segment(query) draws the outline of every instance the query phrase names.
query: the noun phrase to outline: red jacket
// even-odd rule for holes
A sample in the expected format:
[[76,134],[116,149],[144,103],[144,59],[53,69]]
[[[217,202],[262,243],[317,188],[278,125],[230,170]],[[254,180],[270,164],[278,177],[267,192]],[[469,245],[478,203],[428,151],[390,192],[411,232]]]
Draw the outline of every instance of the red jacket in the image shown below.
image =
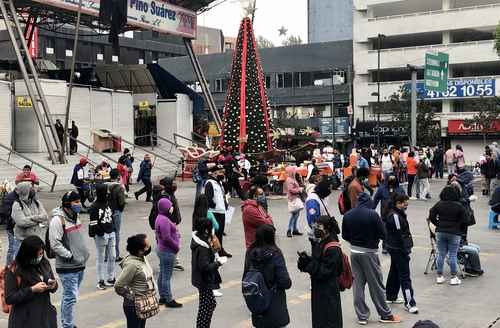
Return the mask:
[[272,217],[268,214],[266,212],[262,207],[257,204],[256,200],[250,199],[242,202],[242,218],[245,236],[246,249],[248,249],[255,240],[255,233],[258,226],[265,224],[273,225]]

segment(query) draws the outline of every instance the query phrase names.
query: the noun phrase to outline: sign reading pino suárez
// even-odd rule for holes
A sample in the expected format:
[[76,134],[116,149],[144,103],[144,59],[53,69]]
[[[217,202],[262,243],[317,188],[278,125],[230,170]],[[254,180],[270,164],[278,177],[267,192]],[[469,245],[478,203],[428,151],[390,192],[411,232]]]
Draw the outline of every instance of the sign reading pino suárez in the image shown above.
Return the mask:
[[[196,38],[197,22],[197,18],[196,13],[187,9],[167,3],[161,0],[127,0],[128,6],[128,25],[140,28],[194,39]],[[34,2],[55,7],[66,10],[77,12],[78,8],[79,0],[33,0]],[[81,14],[99,17],[100,0],[83,0]]]

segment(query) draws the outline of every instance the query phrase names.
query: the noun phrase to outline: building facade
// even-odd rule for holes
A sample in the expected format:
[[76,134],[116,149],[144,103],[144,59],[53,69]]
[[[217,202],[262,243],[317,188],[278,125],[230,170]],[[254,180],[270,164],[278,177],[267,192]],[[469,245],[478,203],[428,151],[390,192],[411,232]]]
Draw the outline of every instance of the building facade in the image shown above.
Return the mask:
[[308,0],[308,43],[326,42],[352,40],[353,36],[353,17],[352,13],[353,9],[353,0]]
[[[449,54],[449,74],[448,91],[444,93],[423,92],[423,101],[432,101],[440,121],[442,137],[448,142],[468,144],[466,148],[478,147],[479,140],[463,138],[455,133],[448,135],[448,120],[462,120],[471,116],[474,110],[473,101],[481,96],[486,97],[500,96],[500,59],[494,48],[494,31],[499,22],[500,12],[500,0],[355,0],[353,16],[354,30],[353,40],[354,82],[354,110],[355,120],[375,120],[378,89],[380,82],[380,97],[382,102],[399,90],[401,86],[409,82],[411,75],[407,65],[417,66],[419,80],[423,79],[424,60],[426,52],[443,52]],[[382,119],[390,119],[382,114]]]
[[[283,47],[260,49],[260,56],[265,74],[265,82],[272,111],[272,115],[275,126],[281,129],[282,134],[298,137],[316,135],[321,132],[322,125],[332,126],[335,120],[340,121],[340,117],[347,118],[347,107],[349,103],[350,93],[347,76],[352,61],[352,45],[351,41],[309,44],[289,47]],[[233,50],[222,54],[198,56],[210,87],[217,107],[222,114],[231,72]],[[194,72],[187,57],[163,58],[158,63],[177,78],[189,85],[196,91],[202,91],[196,80]],[[333,75],[335,84],[332,91],[332,77]],[[344,120],[335,123],[342,126]],[[332,98],[334,103],[332,118]]]

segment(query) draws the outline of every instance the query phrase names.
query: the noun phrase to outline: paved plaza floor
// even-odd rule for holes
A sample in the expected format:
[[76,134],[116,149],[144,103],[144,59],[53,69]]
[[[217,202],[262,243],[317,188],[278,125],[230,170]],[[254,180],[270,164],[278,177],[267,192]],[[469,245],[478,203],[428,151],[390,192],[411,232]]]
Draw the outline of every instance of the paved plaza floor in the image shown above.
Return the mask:
[[[399,305],[392,306],[394,313],[401,315],[403,322],[396,327],[409,328],[418,320],[431,319],[444,328],[477,328],[500,327],[500,323],[493,323],[500,315],[500,241],[500,231],[487,230],[487,199],[481,196],[473,205],[476,215],[477,224],[470,229],[469,240],[481,246],[481,259],[485,275],[479,278],[466,278],[461,286],[435,285],[435,271],[427,275],[423,274],[430,252],[429,235],[425,220],[429,209],[436,201],[444,182],[433,180],[431,187],[433,199],[428,201],[411,201],[408,212],[415,245],[412,255],[411,268],[416,300],[420,311],[418,315],[409,314]],[[181,309],[162,309],[159,315],[147,322],[147,327],[194,327],[198,301],[196,290],[191,285],[191,274],[190,269],[191,253],[189,248],[191,231],[191,216],[193,208],[195,188],[191,182],[179,183],[178,197],[183,219],[181,226],[182,246],[179,256],[186,272],[174,272],[172,283],[174,297],[185,306]],[[231,204],[237,208],[233,222],[227,229],[227,236],[224,240],[225,248],[235,256],[221,269],[224,296],[217,299],[218,304],[214,316],[212,327],[225,328],[244,328],[251,327],[249,315],[243,300],[240,285],[245,251],[239,199],[232,199]],[[286,199],[276,199],[269,202],[271,215],[277,228],[279,246],[284,252],[293,284],[287,295],[291,322],[289,326],[294,328],[311,327],[310,302],[310,283],[308,275],[299,272],[296,265],[297,251],[309,250],[308,243],[305,237],[285,238],[288,219]],[[89,237],[88,244],[91,253],[76,310],[76,323],[79,328],[106,328],[127,327],[121,306],[122,298],[115,294],[112,288],[102,291],[96,290],[95,246]],[[154,244],[154,234],[147,222],[150,204],[128,198],[128,205],[123,219],[121,236],[122,240],[121,249],[125,255],[125,237],[140,232],[146,232]],[[342,302],[344,326],[348,328],[358,326],[352,302],[352,290],[342,292]],[[48,210],[58,205],[61,194],[42,193],[40,198]],[[367,302],[371,308],[370,327],[380,327],[377,314],[369,298],[367,289]],[[0,231],[1,258],[4,262],[7,243],[5,231]],[[390,264],[390,257],[380,254],[385,280]],[[157,274],[159,260],[153,251],[149,258]],[[52,298],[59,311],[61,288]],[[0,327],[7,327],[7,317],[0,313]],[[337,192],[332,195],[332,207],[336,208]],[[88,230],[88,216],[84,215],[82,220]],[[342,223],[337,209],[334,216]],[[348,244],[344,242],[343,248],[348,253]],[[306,224],[302,215],[301,225]]]

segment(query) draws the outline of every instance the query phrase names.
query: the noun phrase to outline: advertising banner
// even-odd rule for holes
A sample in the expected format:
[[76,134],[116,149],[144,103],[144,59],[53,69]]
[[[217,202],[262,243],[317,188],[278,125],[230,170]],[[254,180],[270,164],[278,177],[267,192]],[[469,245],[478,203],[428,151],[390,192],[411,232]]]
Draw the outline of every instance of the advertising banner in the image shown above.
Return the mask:
[[[446,99],[460,99],[467,98],[490,97],[499,96],[499,89],[497,86],[500,82],[493,78],[478,78],[476,79],[452,79],[448,80],[448,89],[444,92],[427,90],[425,87],[424,82],[417,82],[417,94],[419,99],[431,100]],[[406,84],[405,87],[410,88],[410,84]]]

